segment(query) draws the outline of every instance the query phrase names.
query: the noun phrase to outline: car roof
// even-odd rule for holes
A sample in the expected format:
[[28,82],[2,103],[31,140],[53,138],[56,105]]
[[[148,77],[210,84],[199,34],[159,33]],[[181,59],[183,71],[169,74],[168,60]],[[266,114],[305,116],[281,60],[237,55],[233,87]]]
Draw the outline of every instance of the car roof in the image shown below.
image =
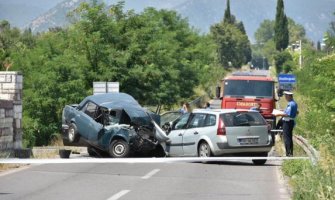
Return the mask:
[[138,103],[133,97],[128,94],[124,93],[103,93],[105,94],[100,94],[88,96],[83,100],[81,104],[87,102],[87,101],[91,101],[95,103],[100,106],[103,106],[108,108],[108,106],[107,106],[109,102],[116,102],[114,101],[129,103],[138,105]]
[[104,93],[106,94],[101,94],[93,95],[86,97],[79,105],[79,107],[82,107],[86,102],[90,101],[96,104],[101,107],[103,107],[109,110],[114,109],[121,109],[125,111],[129,116],[133,122],[138,121],[143,124],[151,121],[150,117],[147,113],[148,111],[143,108],[133,97],[125,93]]
[[271,77],[263,76],[230,76],[228,77],[227,77],[223,80],[227,81],[225,80],[245,80],[260,81],[269,81],[274,82],[274,81]]
[[198,113],[215,114],[231,113],[242,112],[257,112],[259,111],[244,109],[195,109],[194,108],[193,113]]

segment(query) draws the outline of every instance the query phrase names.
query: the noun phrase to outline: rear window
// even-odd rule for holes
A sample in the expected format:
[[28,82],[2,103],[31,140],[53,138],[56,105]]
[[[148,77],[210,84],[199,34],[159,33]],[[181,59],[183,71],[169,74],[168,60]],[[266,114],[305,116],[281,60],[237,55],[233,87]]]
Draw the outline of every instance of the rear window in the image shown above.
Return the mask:
[[255,126],[266,125],[266,122],[259,112],[237,112],[235,113],[229,113],[221,114],[220,117],[223,121],[226,127],[241,126]]

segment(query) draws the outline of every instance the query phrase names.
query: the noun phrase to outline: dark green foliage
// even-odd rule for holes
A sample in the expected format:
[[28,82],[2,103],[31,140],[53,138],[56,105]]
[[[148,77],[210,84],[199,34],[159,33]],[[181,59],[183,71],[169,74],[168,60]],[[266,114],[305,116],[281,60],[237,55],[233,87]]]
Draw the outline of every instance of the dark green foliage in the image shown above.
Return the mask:
[[[300,71],[297,75],[298,84],[299,90],[311,101],[307,103],[309,107],[305,117],[301,122],[305,130],[309,130],[310,133],[318,133],[308,137],[315,141],[316,146],[320,145],[320,143],[329,144],[330,150],[335,155],[334,147],[335,129],[335,96],[334,98],[335,90],[334,84],[335,76],[334,72],[335,70],[335,58],[333,55],[332,57],[324,58],[320,60],[316,59],[310,63],[306,63],[302,71]],[[323,136],[327,136],[326,138]]]
[[288,21],[284,11],[284,4],[283,0],[278,0],[277,3],[276,14],[274,30],[274,41],[275,39],[276,48],[278,51],[282,51],[286,49],[288,45],[289,41]]
[[195,88],[201,88],[209,91],[211,86],[223,77],[223,72],[215,65],[215,45],[210,37],[200,35],[189,26],[187,21],[179,16],[175,11],[148,9],[137,15],[132,11],[123,12],[123,4],[122,2],[107,9],[103,4],[92,3],[94,4],[82,3],[71,15],[78,20],[67,29],[59,28],[52,28],[49,32],[36,35],[32,35],[30,29],[21,33],[18,29],[10,27],[9,23],[3,22],[0,27],[0,63],[9,62],[12,70],[22,71],[24,78],[23,121],[25,146],[46,145],[50,142],[52,136],[60,132],[62,109],[67,104],[78,103],[86,96],[92,94],[92,81],[120,81],[120,91],[129,93],[143,105],[155,105],[160,104],[171,106],[183,99],[187,99],[193,96]]
[[224,23],[233,24],[234,22],[232,18],[232,16],[230,10],[230,0],[227,0],[227,4],[226,9],[224,13],[224,17],[223,21]]
[[[283,72],[283,71],[285,64],[289,65],[290,66],[292,65],[290,64],[286,64],[288,63],[293,60],[291,54],[289,52],[285,51],[281,52],[280,52],[275,55],[274,58],[275,63],[276,71],[278,74],[282,72]],[[291,68],[287,69],[285,70],[291,70]]]
[[264,20],[260,25],[260,26],[255,33],[255,38],[258,45],[264,44],[270,40],[272,40],[274,36],[274,21],[270,20]]
[[242,34],[240,30],[234,25],[228,24],[224,24],[220,23],[222,24],[217,24],[211,27],[211,32],[213,36],[214,40],[218,44],[217,54],[218,52],[219,62],[223,65],[221,66],[230,67],[230,62],[233,67],[240,67],[244,64],[248,62],[251,57],[250,43],[246,35]]
[[214,40],[217,45],[217,54],[219,63],[226,68],[233,67],[238,68],[250,61],[251,61],[251,57],[252,53],[250,42],[246,34],[243,22],[237,22],[235,16],[230,13],[230,1],[228,0],[227,3],[227,7],[224,14],[224,19],[219,23],[211,26],[210,31],[212,36]]

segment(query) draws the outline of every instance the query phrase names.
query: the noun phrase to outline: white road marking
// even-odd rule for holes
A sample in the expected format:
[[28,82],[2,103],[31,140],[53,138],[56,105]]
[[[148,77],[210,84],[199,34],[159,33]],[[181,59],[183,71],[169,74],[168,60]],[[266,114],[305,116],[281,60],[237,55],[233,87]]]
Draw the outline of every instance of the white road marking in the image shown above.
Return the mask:
[[107,199],[108,200],[116,200],[120,198],[126,194],[130,192],[130,190],[123,190],[119,192]]
[[218,161],[248,161],[260,159],[267,159],[268,161],[279,160],[288,160],[303,159],[307,160],[310,157],[170,157],[168,158],[117,158],[119,159],[111,158],[81,158],[59,159],[20,159],[16,158],[10,159],[0,159],[0,163],[7,164],[54,164],[87,163],[156,163],[191,162],[195,162]]
[[155,169],[153,170],[141,178],[144,179],[148,179],[161,170],[159,169]]

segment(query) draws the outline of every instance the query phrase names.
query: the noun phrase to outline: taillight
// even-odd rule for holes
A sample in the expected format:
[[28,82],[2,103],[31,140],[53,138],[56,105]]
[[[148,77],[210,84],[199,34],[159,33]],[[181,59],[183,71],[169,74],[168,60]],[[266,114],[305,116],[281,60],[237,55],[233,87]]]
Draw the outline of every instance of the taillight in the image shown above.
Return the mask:
[[217,135],[226,135],[226,131],[225,127],[221,118],[220,117],[217,131]]

